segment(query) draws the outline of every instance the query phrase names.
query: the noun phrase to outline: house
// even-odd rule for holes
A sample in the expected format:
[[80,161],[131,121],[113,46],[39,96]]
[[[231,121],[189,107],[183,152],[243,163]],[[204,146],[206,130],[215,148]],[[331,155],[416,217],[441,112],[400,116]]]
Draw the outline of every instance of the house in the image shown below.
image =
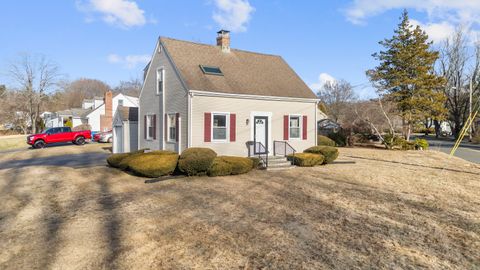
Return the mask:
[[72,127],[75,127],[84,124],[88,124],[93,132],[100,132],[112,130],[112,122],[113,116],[116,112],[118,106],[131,107],[138,107],[138,97],[129,96],[119,93],[115,95],[110,91],[105,93],[104,97],[95,97],[92,99],[83,99],[81,108],[74,108],[57,112],[55,117],[46,122],[46,127],[62,127],[70,120]]
[[134,107],[125,107],[120,105],[116,111],[113,120],[113,129],[112,127],[113,135],[113,153],[121,153],[130,152],[138,150],[138,108]]
[[221,155],[247,156],[267,149],[270,155],[284,154],[287,150],[299,152],[316,144],[317,97],[288,64],[279,56],[252,52],[230,48],[230,36],[228,31],[222,30],[218,32],[216,46],[160,37],[157,43],[150,62],[147,66],[139,103],[139,148],[162,149],[180,152],[187,147],[209,147]]

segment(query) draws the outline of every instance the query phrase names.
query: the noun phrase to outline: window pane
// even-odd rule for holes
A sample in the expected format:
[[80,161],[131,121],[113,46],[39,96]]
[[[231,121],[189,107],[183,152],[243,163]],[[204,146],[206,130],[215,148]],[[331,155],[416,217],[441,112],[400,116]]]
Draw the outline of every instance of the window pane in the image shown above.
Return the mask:
[[299,117],[291,117],[290,120],[290,127],[299,127],[300,124]]
[[169,132],[169,139],[172,140],[176,140],[176,128],[174,127],[170,127]]
[[216,140],[225,140],[226,138],[226,128],[220,128],[214,127],[213,130],[213,139]]
[[213,118],[213,126],[216,127],[226,127],[226,115],[214,115]]
[[118,105],[123,106],[123,100],[121,99],[119,100],[118,101]]
[[300,136],[300,129],[298,128],[290,128],[290,137],[293,138],[299,138]]

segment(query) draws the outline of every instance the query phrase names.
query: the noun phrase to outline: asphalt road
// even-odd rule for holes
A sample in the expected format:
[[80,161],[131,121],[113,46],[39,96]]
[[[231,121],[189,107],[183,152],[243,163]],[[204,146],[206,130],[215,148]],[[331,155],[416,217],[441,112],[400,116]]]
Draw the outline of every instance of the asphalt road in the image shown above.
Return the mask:
[[[480,145],[475,145],[469,143],[465,141],[460,144],[460,145],[454,155],[457,157],[464,159],[468,161],[480,164]],[[446,139],[437,139],[429,137],[425,139],[427,139],[430,145],[430,150],[435,150],[443,152],[449,154],[455,143],[455,141]]]

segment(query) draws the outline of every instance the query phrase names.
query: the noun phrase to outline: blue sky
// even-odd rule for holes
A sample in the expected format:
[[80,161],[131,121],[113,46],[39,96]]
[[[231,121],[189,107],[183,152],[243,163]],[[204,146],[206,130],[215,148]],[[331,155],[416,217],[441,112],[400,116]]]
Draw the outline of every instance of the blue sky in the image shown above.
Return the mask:
[[[68,1],[6,0],[0,2],[0,26],[1,45],[0,56],[0,71],[6,71],[9,63],[21,53],[42,54],[58,64],[65,77],[72,80],[82,77],[99,79],[115,86],[120,81],[139,76],[153,49],[158,35],[205,43],[214,44],[217,30],[224,28],[232,30],[231,39],[232,47],[241,49],[280,55],[292,66],[307,84],[316,89],[325,79],[344,79],[356,86],[357,93],[364,98],[374,96],[374,90],[369,86],[364,72],[376,64],[370,55],[380,49],[377,41],[391,36],[403,8],[407,8],[414,23],[423,27],[436,44],[453,32],[458,25],[466,27],[474,40],[480,19],[480,0],[425,0],[421,1],[401,0],[286,1],[245,0],[211,0],[183,1],[147,0],[90,0]],[[12,83],[4,74],[1,79],[7,86]]]

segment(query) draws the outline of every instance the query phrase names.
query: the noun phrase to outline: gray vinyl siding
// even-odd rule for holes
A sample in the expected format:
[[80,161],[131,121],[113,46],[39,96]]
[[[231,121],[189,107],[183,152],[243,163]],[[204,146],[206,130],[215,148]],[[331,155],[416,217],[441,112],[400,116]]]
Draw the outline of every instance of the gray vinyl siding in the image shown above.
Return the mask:
[[[169,143],[165,141],[164,128],[164,113],[180,113],[182,123],[181,125],[182,129],[180,133],[181,139],[182,149],[185,149],[187,145],[187,129],[188,125],[187,108],[187,98],[186,91],[182,84],[180,79],[172,63],[164,49],[159,54],[157,47],[151,61],[149,70],[145,78],[144,86],[139,101],[140,104],[139,109],[139,149],[146,148],[153,150],[165,149],[175,151],[178,149],[176,143]],[[156,140],[146,140],[144,132],[145,128],[144,116],[148,114],[156,114]],[[157,81],[157,69],[163,67],[165,73],[164,82],[164,91],[163,95],[156,95]],[[165,99],[165,110],[162,109],[163,103],[163,96]]]

